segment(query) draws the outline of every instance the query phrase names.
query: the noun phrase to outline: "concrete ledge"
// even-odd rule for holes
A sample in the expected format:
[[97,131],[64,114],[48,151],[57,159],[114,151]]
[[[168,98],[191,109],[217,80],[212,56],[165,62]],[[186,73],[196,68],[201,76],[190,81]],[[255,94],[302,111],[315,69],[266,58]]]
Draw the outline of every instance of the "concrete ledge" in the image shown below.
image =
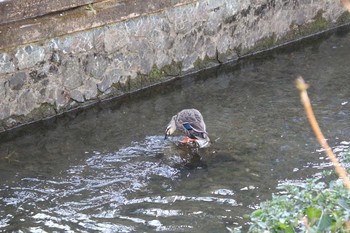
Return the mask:
[[[4,49],[24,44],[41,41],[51,38],[91,29],[109,24],[131,19],[145,15],[147,15],[162,11],[170,7],[174,7],[194,2],[196,0],[123,0],[116,0],[94,1],[96,3],[88,5],[93,1],[84,0],[74,2],[76,4],[63,4],[68,1],[59,2],[58,6],[51,4],[51,8],[43,6],[35,9],[35,6],[44,1],[42,0],[37,0],[30,3],[27,1],[14,1],[6,4],[11,4],[10,9],[12,5],[19,4],[11,10],[3,6],[5,2],[0,5],[0,12],[5,12],[0,17],[0,22],[12,22],[5,24],[0,24],[0,49]],[[23,13],[19,15],[14,12],[23,8],[30,4],[34,4],[34,7],[30,7],[34,12],[29,11],[26,15],[29,19],[19,20],[19,18]],[[35,15],[40,15],[41,11],[44,16],[32,18]],[[63,11],[66,7],[68,10]],[[46,5],[50,4],[46,2]]]
[[40,16],[49,14],[55,12],[62,11],[77,7],[82,5],[86,5],[95,2],[99,1],[87,0],[62,0],[58,1],[46,0],[12,0],[10,1],[6,0],[0,2],[0,24],[3,24],[11,22],[21,21],[25,19],[31,18],[35,18]]
[[350,21],[349,15],[338,1],[321,0],[317,1],[306,1],[302,0],[286,1],[222,0],[128,0],[122,1],[110,0],[82,6],[59,13],[55,13],[21,21],[0,25],[0,43],[3,47],[0,51],[0,131],[51,116],[114,96],[118,96],[165,81],[171,77],[178,76],[204,68],[215,65],[266,49],[346,23]]

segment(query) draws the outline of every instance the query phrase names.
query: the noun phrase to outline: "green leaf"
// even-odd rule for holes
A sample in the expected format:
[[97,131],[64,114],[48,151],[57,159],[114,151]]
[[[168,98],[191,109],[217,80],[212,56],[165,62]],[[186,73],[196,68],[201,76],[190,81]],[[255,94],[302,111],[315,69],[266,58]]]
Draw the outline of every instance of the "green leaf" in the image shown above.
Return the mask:
[[295,231],[293,227],[291,226],[287,226],[285,229],[285,233],[295,233]]
[[311,206],[312,207],[307,208],[305,212],[306,216],[307,216],[310,223],[314,223],[315,221],[321,217],[322,211],[319,209],[315,207]]
[[251,216],[256,218],[260,216],[263,212],[261,209],[257,209],[259,210],[255,210],[252,214]]
[[320,220],[318,226],[318,230],[321,231],[325,230],[330,227],[331,227],[332,219],[331,217],[323,212]]
[[280,223],[279,228],[284,230],[285,233],[295,233],[294,228],[291,226],[284,223]]
[[339,199],[338,202],[338,204],[344,208],[345,209],[349,210],[350,208],[346,201],[343,199]]

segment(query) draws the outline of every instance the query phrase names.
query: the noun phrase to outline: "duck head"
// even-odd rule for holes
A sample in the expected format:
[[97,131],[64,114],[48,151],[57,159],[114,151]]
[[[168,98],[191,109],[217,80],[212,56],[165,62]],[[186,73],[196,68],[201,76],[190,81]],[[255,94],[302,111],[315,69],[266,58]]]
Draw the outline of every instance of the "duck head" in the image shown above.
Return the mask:
[[167,139],[167,137],[174,133],[176,129],[175,117],[174,115],[166,128],[165,133],[165,138],[163,139]]

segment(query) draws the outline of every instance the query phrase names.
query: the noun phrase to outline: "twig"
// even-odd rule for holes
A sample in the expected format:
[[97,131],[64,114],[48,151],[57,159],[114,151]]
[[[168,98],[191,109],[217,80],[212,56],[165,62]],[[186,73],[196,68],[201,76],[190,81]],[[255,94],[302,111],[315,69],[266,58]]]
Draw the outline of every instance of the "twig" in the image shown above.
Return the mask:
[[310,225],[307,217],[305,215],[302,219],[303,221],[304,226],[305,224],[306,230],[306,231],[304,232],[309,233],[310,227]]
[[350,1],[348,0],[341,0],[342,3],[346,9],[350,12]]
[[319,144],[322,146],[331,162],[332,162],[336,172],[343,181],[345,187],[349,190],[350,190],[350,181],[347,174],[346,170],[342,167],[329,146],[323,134],[322,133],[314,114],[312,108],[307,92],[308,84],[307,85],[301,76],[297,78],[296,83],[297,88],[300,92],[301,101],[305,109],[307,117]]

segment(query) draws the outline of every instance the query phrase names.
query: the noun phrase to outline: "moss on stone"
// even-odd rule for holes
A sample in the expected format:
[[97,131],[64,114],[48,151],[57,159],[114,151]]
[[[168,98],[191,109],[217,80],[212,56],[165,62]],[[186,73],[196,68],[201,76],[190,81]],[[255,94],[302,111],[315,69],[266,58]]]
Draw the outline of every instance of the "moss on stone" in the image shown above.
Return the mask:
[[11,116],[6,118],[2,120],[2,126],[6,129],[10,129],[24,124],[28,122],[24,116],[22,115],[19,116],[15,115],[11,115]]
[[313,34],[324,30],[328,28],[330,23],[322,16],[323,12],[322,10],[318,11],[314,18],[312,22],[301,25],[292,24],[290,27],[291,31],[287,34],[286,38],[290,40],[300,37],[301,37]]
[[223,63],[234,60],[237,60],[239,56],[238,53],[238,51],[230,49],[229,49],[224,53],[218,53],[217,58],[217,60],[221,63]]
[[34,119],[32,120],[38,120],[34,118],[42,119],[50,117],[55,115],[56,113],[56,111],[54,105],[47,103],[43,103],[45,104],[41,104],[40,107],[37,108],[32,111],[31,112],[28,116],[32,118]]
[[261,39],[256,42],[253,47],[249,48],[243,48],[239,47],[234,50],[238,51],[239,56],[243,56],[251,54],[255,52],[269,49],[277,45],[278,43],[275,34],[272,35]]
[[0,120],[0,132],[19,126],[51,117],[57,115],[54,105],[48,103],[44,103],[30,112],[29,114],[25,115],[12,115],[4,119]]
[[115,87],[119,90],[124,93],[128,93],[130,90],[130,86],[131,86],[130,82],[132,81],[130,81],[131,79],[129,75],[127,78],[126,76],[126,81],[122,83],[121,82],[117,82],[119,83],[112,85]]
[[350,21],[350,13],[347,11],[345,11],[337,20],[337,24],[340,25],[347,23],[349,23]]
[[138,76],[135,78],[129,78],[128,83],[128,92],[130,92],[141,89],[143,86],[143,78],[140,78],[143,76]]
[[168,65],[166,65],[160,69],[168,76],[177,76],[181,74],[182,67],[182,63],[180,62],[178,62],[172,61],[172,63]]
[[219,62],[217,58],[217,54],[215,57],[209,57],[206,55],[203,60],[198,58],[195,62],[194,65],[194,70],[199,70],[203,69],[217,65],[218,65]]
[[156,81],[161,79],[161,78],[166,76],[166,74],[164,70],[158,69],[156,65],[154,65],[151,70],[149,74],[147,75],[150,80],[152,81]]

